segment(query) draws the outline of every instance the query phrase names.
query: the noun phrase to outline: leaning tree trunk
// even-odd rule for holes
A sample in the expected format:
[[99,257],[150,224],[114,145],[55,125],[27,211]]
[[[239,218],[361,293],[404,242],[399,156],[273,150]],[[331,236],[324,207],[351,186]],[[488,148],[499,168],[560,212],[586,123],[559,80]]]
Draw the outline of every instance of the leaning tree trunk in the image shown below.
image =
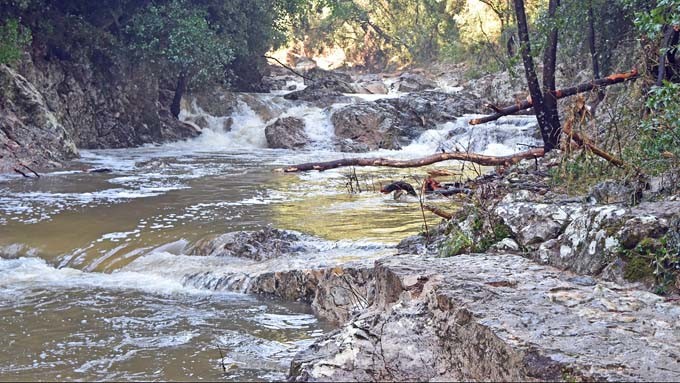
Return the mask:
[[183,95],[186,90],[187,84],[187,75],[184,71],[179,75],[172,103],[170,107],[171,112],[175,118],[179,118],[181,102]]

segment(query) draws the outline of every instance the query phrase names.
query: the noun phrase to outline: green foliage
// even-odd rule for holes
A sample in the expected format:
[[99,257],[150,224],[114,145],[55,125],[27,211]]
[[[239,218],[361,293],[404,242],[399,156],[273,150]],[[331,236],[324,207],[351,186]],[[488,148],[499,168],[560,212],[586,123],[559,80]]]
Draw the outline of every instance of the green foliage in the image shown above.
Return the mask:
[[[652,2],[652,9],[644,9],[636,8],[635,24],[648,38],[653,39],[657,38],[666,25],[680,25],[680,0],[657,0]],[[639,6],[635,0],[629,0],[628,4],[631,8]]]
[[639,255],[635,254],[630,256],[624,268],[624,279],[635,282],[644,280],[653,276],[653,269],[650,264],[652,262],[648,259]]
[[134,53],[155,64],[162,69],[168,70],[176,75],[183,75],[196,80],[206,80],[224,78],[224,68],[233,58],[233,50],[230,40],[223,36],[218,35],[216,28],[208,23],[207,18],[208,14],[203,10],[192,6],[181,0],[174,0],[168,4],[159,6],[152,4],[138,14],[133,17],[126,30],[130,37],[130,47]]
[[21,57],[23,50],[30,42],[32,37],[30,30],[20,24],[17,19],[6,19],[0,26],[0,64],[10,64],[19,60]]
[[305,22],[298,25],[294,33],[296,38],[304,43],[306,51],[321,52],[325,47],[336,46],[342,47],[350,60],[368,66],[383,66],[387,64],[399,65],[412,62],[427,62],[439,57],[440,51],[445,50],[447,46],[458,42],[458,30],[453,16],[461,10],[464,2],[460,1],[422,0],[364,1],[342,0],[318,0],[310,8]]
[[470,251],[473,245],[472,239],[471,239],[463,232],[459,228],[454,228],[449,234],[447,238],[444,242],[440,250],[440,255],[443,257],[448,257],[458,255]]
[[667,293],[672,289],[680,288],[678,284],[680,280],[680,240],[679,223],[676,219],[671,225],[669,232],[660,238],[643,238],[633,249],[621,251],[621,255],[626,261],[626,265],[624,268],[624,276],[627,280],[634,281],[644,281],[653,282],[655,292],[659,294],[663,294]]
[[[570,64],[575,72],[592,67],[588,38],[589,6],[593,12],[594,35],[596,56],[599,63],[600,75],[604,76],[610,73],[628,70],[637,63],[630,53],[636,33],[634,22],[636,10],[642,9],[641,6],[629,7],[622,6],[630,0],[589,0],[582,2],[561,2],[558,16],[554,23],[558,26],[560,43],[558,54],[561,60]],[[542,21],[539,25],[543,34],[547,30],[548,24]],[[538,38],[537,43],[544,42]]]
[[554,167],[549,170],[551,187],[555,188],[570,195],[582,195],[588,192],[592,186],[605,180],[614,178],[619,179],[628,177],[626,169],[617,168],[601,158],[586,150],[582,150],[575,153],[566,153],[562,156],[559,166]]
[[[474,206],[467,214],[463,212],[463,216],[457,217],[458,222],[452,222],[447,234],[447,238],[442,245],[440,249],[440,256],[447,257],[465,253],[479,253],[487,251],[491,246],[506,238],[512,238],[513,234],[510,228],[499,218],[487,213],[483,207],[479,206]],[[464,222],[469,222],[471,232],[471,236],[465,233],[461,228]]]
[[639,143],[638,161],[650,172],[655,174],[678,168],[680,164],[680,84],[666,82],[660,87],[652,87],[647,100],[647,106],[649,110],[649,115],[641,124],[641,135]]

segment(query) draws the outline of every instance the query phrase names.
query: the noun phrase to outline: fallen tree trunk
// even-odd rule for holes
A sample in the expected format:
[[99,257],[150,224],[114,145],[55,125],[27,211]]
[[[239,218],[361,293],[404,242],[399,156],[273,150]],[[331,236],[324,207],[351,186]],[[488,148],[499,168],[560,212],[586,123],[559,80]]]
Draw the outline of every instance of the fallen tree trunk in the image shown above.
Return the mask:
[[433,213],[438,216],[447,220],[451,220],[453,218],[454,214],[446,211],[435,206],[427,204],[424,204],[423,207],[424,209],[429,211]]
[[[630,71],[631,72],[610,75],[610,76],[590,82],[567,88],[555,90],[555,98],[559,99],[571,96],[577,94],[597,89],[637,78],[638,74],[637,68]],[[496,120],[503,116],[510,115],[534,106],[531,100],[526,100],[517,104],[502,108],[495,107],[496,113],[485,117],[473,119],[469,121],[469,125],[476,125]]]
[[374,166],[402,168],[420,167],[443,161],[456,160],[466,161],[487,166],[508,166],[516,163],[524,159],[529,159],[542,157],[545,153],[543,148],[537,148],[507,156],[490,156],[464,152],[440,153],[435,154],[425,157],[408,160],[400,160],[381,158],[348,158],[325,162],[317,162],[301,164],[288,167],[275,169],[274,171],[281,172],[296,172],[314,170],[322,171],[336,168],[353,166],[357,167]]

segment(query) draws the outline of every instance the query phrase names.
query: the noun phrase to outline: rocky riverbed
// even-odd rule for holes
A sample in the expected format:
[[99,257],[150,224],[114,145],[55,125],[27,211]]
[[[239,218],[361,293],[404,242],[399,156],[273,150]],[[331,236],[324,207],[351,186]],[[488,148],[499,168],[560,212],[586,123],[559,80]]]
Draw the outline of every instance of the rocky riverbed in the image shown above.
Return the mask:
[[[673,296],[678,286],[675,270],[651,270],[646,257],[661,246],[677,255],[680,202],[661,196],[657,180],[635,185],[608,181],[595,186],[588,196],[571,197],[548,190],[545,170],[550,158],[535,166],[526,164],[513,167],[506,176],[486,176],[473,187],[487,198],[485,207],[473,202],[449,222],[444,222],[426,236],[422,234],[402,241],[392,256],[325,266],[308,263],[302,268],[295,267],[218,277],[233,289],[310,303],[316,314],[339,325],[336,331],[315,341],[311,346],[297,355],[291,365],[290,381],[473,380],[546,380],[669,381],[680,377],[680,307]],[[233,234],[200,242],[194,251],[255,259],[295,256],[297,235],[272,229],[259,232]],[[466,237],[465,245],[454,249],[452,239]],[[235,249],[231,244],[235,234],[245,245]],[[673,269],[676,264],[662,264]]]
[[[308,303],[316,315],[337,325],[336,331],[316,339],[294,358],[289,373],[290,380],[676,380],[680,373],[680,310],[677,301],[680,242],[680,201],[666,195],[664,178],[602,182],[580,197],[560,193],[551,186],[550,169],[557,160],[556,156],[496,171],[466,183],[473,196],[457,200],[454,218],[423,234],[404,239],[397,247],[354,244],[335,253],[326,240],[286,229],[215,232],[213,219],[206,222],[211,234],[203,238],[205,227],[197,228],[192,240],[165,244],[179,255],[153,253],[136,259],[149,245],[122,256],[126,272],[139,273],[169,269],[180,274],[182,288],[237,291]],[[186,95],[179,122],[167,114],[168,95],[154,84],[131,91],[133,79],[93,94],[88,104],[86,83],[96,76],[93,71],[34,61],[17,71],[1,66],[0,133],[0,172],[58,166],[83,148],[120,147],[157,143],[200,135],[196,141],[177,144],[175,158],[111,166],[115,182],[138,187],[144,196],[197,187],[166,183],[182,169],[193,168],[184,157],[187,146],[198,163],[214,161],[198,154],[207,149],[224,150],[225,144],[253,150],[275,149],[284,151],[266,154],[277,160],[280,153],[307,159],[321,149],[329,159],[341,152],[389,151],[397,156],[457,150],[504,154],[516,144],[532,145],[533,120],[521,117],[500,121],[491,129],[472,131],[460,115],[481,111],[486,101],[501,105],[523,97],[513,86],[485,76],[471,86],[460,79],[440,78],[417,71],[366,76],[310,70],[304,83],[282,71],[266,79],[275,93],[267,95],[239,94],[220,89]],[[187,217],[208,206],[228,207],[270,203],[260,195],[251,196],[253,184],[238,190],[244,197],[225,203],[222,180],[211,179],[213,201],[207,204],[203,195],[185,211],[153,222],[152,228],[172,228],[177,216]],[[188,179],[228,174],[240,177],[255,171],[219,162],[219,166],[197,167]],[[94,243],[136,236],[149,222],[142,216],[136,229],[103,234]],[[115,255],[127,247],[116,243],[88,268],[119,261]],[[61,258],[61,266],[87,261],[86,247]],[[253,209],[221,214],[230,220],[254,214]],[[33,211],[15,203],[12,214]],[[169,234],[167,240],[187,233],[185,228]],[[146,168],[144,177],[137,183],[137,169]],[[116,192],[132,199],[127,188]],[[149,180],[159,184],[148,190]],[[320,185],[316,198],[324,198]],[[35,192],[27,197],[45,198]]]

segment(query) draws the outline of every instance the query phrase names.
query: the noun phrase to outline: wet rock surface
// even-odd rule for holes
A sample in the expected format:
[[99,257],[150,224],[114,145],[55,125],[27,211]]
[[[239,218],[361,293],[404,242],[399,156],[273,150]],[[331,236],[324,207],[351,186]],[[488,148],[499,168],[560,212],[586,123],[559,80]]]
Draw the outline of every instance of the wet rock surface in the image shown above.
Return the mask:
[[268,227],[264,229],[256,231],[244,231],[228,233],[212,237],[208,237],[199,241],[187,251],[190,254],[197,255],[228,256],[251,259],[257,261],[261,261],[279,257],[285,254],[289,254],[306,250],[300,243],[300,237],[295,233]]
[[417,258],[410,256],[389,257],[376,261],[375,276],[376,291],[372,306],[336,332],[327,336],[296,357],[291,366],[291,381],[399,380],[492,380],[496,381],[537,380],[674,380],[680,372],[677,349],[680,308],[651,293],[626,289],[612,283],[585,281],[582,277],[547,266],[540,266],[521,256],[505,255],[467,255],[449,258]]
[[329,71],[321,69],[317,67],[310,70],[305,73],[304,84],[311,89],[325,89],[342,93],[356,93],[353,84],[354,81],[350,75],[339,71]]
[[316,314],[326,320],[339,324],[344,324],[353,316],[358,314],[368,307],[373,298],[374,292],[373,268],[365,263],[351,263],[345,265],[323,269],[292,270],[259,274],[249,281],[245,291],[249,293],[265,294],[289,300],[308,302]]
[[305,132],[305,125],[303,120],[295,117],[286,117],[277,119],[273,124],[268,125],[265,129],[265,134],[269,148],[295,149],[299,149],[308,144],[311,141]]
[[[370,102],[365,102],[347,106],[340,109],[333,114],[331,118],[333,124],[336,137],[340,139],[348,139],[363,145],[369,150],[382,149],[400,149],[399,137],[401,136],[403,123],[409,124],[409,122],[401,121],[399,119],[397,110],[393,106]],[[414,121],[410,123],[418,123]]]
[[42,55],[40,43],[37,43],[31,56],[18,66],[18,71],[39,90],[49,107],[66,130],[77,147],[86,149],[131,147],[149,143],[162,143],[196,136],[200,133],[195,128],[176,119],[169,111],[171,99],[165,96],[168,92],[160,80],[150,69],[136,63],[128,67],[125,58],[110,54],[105,46],[97,47],[93,53],[80,46],[67,47],[71,59],[61,60]]
[[287,94],[283,98],[294,101],[302,101],[307,102],[315,106],[323,108],[339,103],[351,103],[354,99],[338,91],[321,88],[308,87],[302,90],[294,91]]

